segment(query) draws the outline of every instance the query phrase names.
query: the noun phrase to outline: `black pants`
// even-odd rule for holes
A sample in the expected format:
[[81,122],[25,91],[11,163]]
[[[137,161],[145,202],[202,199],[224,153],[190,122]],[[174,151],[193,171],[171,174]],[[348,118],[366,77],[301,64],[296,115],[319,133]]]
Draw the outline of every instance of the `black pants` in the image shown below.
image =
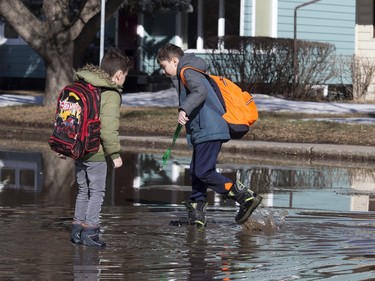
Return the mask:
[[190,174],[192,181],[192,193],[190,199],[194,201],[201,200],[206,200],[207,196],[207,188],[211,188],[213,190],[218,193],[223,194],[227,193],[233,183],[230,179],[224,176],[216,171],[216,165],[217,159],[221,149],[222,143],[221,141],[212,141],[195,145],[190,166]]

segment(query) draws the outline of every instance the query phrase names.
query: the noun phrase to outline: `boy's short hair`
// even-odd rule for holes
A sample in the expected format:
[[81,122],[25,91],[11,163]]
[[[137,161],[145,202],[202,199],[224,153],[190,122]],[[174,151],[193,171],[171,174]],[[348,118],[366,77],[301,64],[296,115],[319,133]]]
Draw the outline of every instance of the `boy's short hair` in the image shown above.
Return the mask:
[[161,61],[171,61],[173,57],[175,57],[179,59],[184,55],[184,53],[181,48],[173,44],[169,43],[167,43],[167,44],[160,48],[157,55],[157,60],[160,64]]
[[107,73],[112,77],[119,70],[123,71],[124,73],[128,71],[132,66],[132,64],[129,58],[118,48],[114,47],[110,47],[103,57],[101,63],[100,68]]

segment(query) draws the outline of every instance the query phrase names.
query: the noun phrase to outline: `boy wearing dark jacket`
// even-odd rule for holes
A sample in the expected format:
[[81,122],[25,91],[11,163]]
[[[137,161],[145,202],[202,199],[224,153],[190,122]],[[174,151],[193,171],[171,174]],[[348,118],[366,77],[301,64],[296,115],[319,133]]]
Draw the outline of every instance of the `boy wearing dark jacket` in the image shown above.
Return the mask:
[[111,160],[113,168],[118,168],[122,166],[122,160],[120,156],[119,127],[122,86],[124,84],[128,71],[131,66],[129,58],[116,48],[110,48],[104,56],[99,67],[92,65],[87,65],[74,75],[74,81],[83,80],[97,87],[105,88],[106,90],[101,93],[100,117],[101,125],[100,135],[101,141],[99,151],[87,154],[81,159],[75,160],[75,166],[76,180],[79,188],[75,206],[75,211],[72,225],[71,242],[75,244],[82,244],[87,246],[104,247],[106,243],[99,239],[99,218],[105,193],[107,169],[107,160]]
[[183,84],[180,78],[180,72],[183,67],[190,66],[202,70],[206,73],[208,66],[204,60],[192,54],[185,54],[180,47],[172,44],[167,44],[159,50],[157,57],[158,62],[166,75],[171,77],[179,95],[179,109],[178,122],[186,127],[187,138],[188,144],[193,147],[192,159],[190,165],[190,173],[192,181],[192,192],[190,198],[185,204],[188,210],[188,217],[189,223],[204,226],[206,225],[207,191],[207,187],[239,203],[240,207],[235,219],[238,224],[244,223],[262,200],[261,196],[257,195],[250,190],[239,185],[216,171],[216,162],[221,149],[222,143],[226,142],[230,140],[229,129],[227,123],[222,117],[225,112],[217,96],[209,82],[204,75],[192,69],[186,69],[184,75],[187,85],[187,89]]

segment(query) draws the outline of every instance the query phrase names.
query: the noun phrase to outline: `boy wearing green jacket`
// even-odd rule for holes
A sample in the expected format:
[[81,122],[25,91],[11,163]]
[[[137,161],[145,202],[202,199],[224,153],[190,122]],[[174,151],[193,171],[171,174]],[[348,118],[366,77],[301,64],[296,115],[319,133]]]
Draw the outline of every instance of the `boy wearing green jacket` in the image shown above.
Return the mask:
[[79,189],[76,202],[71,234],[71,242],[75,244],[82,244],[86,246],[105,247],[105,242],[99,239],[99,217],[105,194],[106,179],[107,171],[107,159],[111,159],[114,168],[118,168],[122,166],[122,159],[120,155],[119,127],[122,86],[124,83],[129,70],[131,66],[129,58],[116,48],[111,48],[104,56],[99,67],[92,65],[87,65],[74,75],[74,81],[83,80],[97,87],[101,87],[107,89],[101,93],[100,117],[101,125],[100,137],[101,141],[100,149],[96,152],[86,154],[82,159],[75,160],[75,167],[76,179]]

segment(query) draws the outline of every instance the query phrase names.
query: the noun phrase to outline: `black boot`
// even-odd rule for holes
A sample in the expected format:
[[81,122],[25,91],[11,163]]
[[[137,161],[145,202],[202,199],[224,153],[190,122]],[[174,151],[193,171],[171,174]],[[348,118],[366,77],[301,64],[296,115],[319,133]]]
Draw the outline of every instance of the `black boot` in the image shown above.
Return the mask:
[[71,242],[78,245],[82,244],[81,237],[81,233],[83,229],[83,226],[79,223],[72,223],[71,232]]
[[253,192],[249,189],[244,186],[240,183],[234,183],[226,196],[226,197],[236,201],[240,204],[238,212],[234,220],[239,224],[243,224],[250,216],[262,201],[262,197]]
[[184,201],[183,204],[187,207],[188,211],[188,218],[189,224],[194,224],[198,226],[202,227],[206,226],[207,223],[206,218],[206,209],[208,205],[208,203],[204,201]]
[[105,247],[106,245],[107,244],[103,241],[99,239],[99,227],[88,227],[84,226],[82,231],[81,234],[81,240],[83,245],[88,246],[101,247]]

